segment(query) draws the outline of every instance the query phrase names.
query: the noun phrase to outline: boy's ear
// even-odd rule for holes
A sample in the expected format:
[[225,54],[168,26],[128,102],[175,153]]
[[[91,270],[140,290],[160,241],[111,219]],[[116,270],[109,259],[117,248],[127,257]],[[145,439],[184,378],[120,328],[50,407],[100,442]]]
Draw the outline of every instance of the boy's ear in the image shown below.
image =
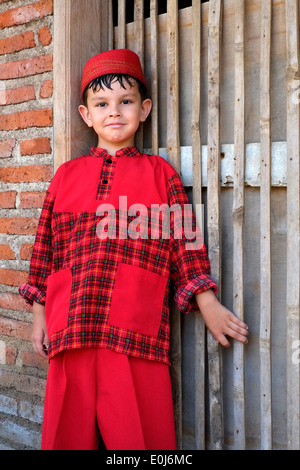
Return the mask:
[[89,127],[92,127],[92,123],[90,117],[89,112],[87,107],[83,105],[80,105],[78,108],[80,114],[82,118]]
[[141,122],[145,122],[147,118],[150,113],[152,107],[152,103],[151,99],[147,98],[142,102],[141,111],[141,116],[140,120]]

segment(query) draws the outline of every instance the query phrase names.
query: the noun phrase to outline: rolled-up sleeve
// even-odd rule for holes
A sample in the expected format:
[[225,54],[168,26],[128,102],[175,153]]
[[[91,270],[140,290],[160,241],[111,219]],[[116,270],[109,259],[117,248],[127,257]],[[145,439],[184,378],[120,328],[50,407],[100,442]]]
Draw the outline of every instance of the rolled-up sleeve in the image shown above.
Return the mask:
[[38,303],[44,304],[46,300],[47,279],[51,272],[52,266],[52,246],[51,231],[52,215],[55,197],[50,191],[47,191],[44,202],[39,222],[32,254],[28,279],[27,282],[19,287],[19,292],[28,304],[32,305],[34,301]]
[[[217,294],[217,287],[210,275],[210,264],[206,248],[203,241],[200,231],[196,224],[196,219],[188,200],[185,190],[178,175],[174,174],[168,181],[168,198],[171,211],[170,223],[171,235],[170,239],[171,257],[171,278],[173,282],[175,290],[175,300],[180,310],[185,313],[199,310],[196,300],[195,295],[211,288]],[[178,208],[173,211],[172,208]]]

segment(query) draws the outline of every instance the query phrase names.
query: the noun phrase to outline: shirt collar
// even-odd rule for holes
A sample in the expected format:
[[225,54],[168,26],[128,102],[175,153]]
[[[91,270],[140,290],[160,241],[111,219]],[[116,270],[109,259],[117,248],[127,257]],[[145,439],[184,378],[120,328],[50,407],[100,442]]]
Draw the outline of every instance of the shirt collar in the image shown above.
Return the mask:
[[[117,151],[116,154],[117,157],[124,156],[130,157],[133,156],[141,156],[141,154],[137,148],[135,147],[127,147]],[[105,157],[108,155],[106,149],[101,148],[97,147],[91,147],[89,154],[91,156],[101,157]]]

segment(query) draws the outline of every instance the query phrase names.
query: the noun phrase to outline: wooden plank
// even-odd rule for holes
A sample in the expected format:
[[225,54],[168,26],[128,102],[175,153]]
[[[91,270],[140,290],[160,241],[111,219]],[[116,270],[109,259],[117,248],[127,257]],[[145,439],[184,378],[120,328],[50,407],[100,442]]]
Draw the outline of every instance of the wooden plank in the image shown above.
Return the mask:
[[[244,0],[236,0],[235,5],[234,27],[235,29],[235,91],[234,114],[234,176],[233,199],[232,217],[233,223],[233,311],[242,321],[244,318],[244,225],[245,203],[244,189],[245,173],[245,80],[244,37],[245,13]],[[234,437],[235,449],[245,450],[245,394],[244,371],[244,346],[240,343],[234,340],[233,345],[233,386],[234,408]]]
[[[56,0],[54,6],[55,10],[54,27],[55,32],[54,51],[54,66],[53,70],[54,90],[54,164],[55,170],[64,162],[88,152],[90,147],[97,144],[96,132],[86,126],[78,112],[78,106],[81,101],[80,83],[83,69],[86,62],[94,55],[107,49],[108,29],[107,19],[108,15],[108,4],[100,4],[98,0],[68,0],[62,1]],[[85,21],[82,23],[82,10],[85,15]]]
[[134,46],[135,44],[134,50],[139,56],[141,62],[142,68],[144,65],[144,0],[134,0],[134,33],[135,39]]
[[159,124],[158,119],[158,15],[158,9],[157,0],[151,0],[150,5],[151,38],[151,95],[152,103],[151,118],[152,148],[152,152],[154,155],[158,155],[159,147],[158,126]]
[[167,129],[167,149],[168,159],[177,172],[180,173],[180,148],[179,125],[179,74],[178,41],[178,0],[167,0],[167,60],[168,64],[167,75],[168,90],[167,101],[168,118]]
[[118,35],[118,47],[119,49],[126,48],[126,0],[118,0],[118,29],[117,27]]
[[[140,59],[142,67],[144,67],[144,0],[134,0],[134,35],[135,39],[134,44],[134,50],[138,55]],[[136,144],[139,149],[143,149],[143,124],[141,124],[137,133],[136,134]]]
[[[208,251],[211,264],[211,273],[219,288],[219,297],[221,292],[220,280],[221,278],[221,250],[220,197],[220,77],[220,44],[222,24],[222,4],[221,0],[210,0],[209,5],[208,34],[208,118],[207,155],[207,213]],[[220,347],[208,332],[207,341],[208,364],[209,380],[209,397],[210,429],[209,446],[213,449],[221,449],[223,446],[223,421],[221,383],[221,370]]]
[[288,158],[287,181],[287,296],[287,424],[287,444],[289,450],[299,450],[300,446],[299,418],[300,414],[299,405],[299,385],[300,381],[299,366],[299,361],[292,360],[295,347],[299,347],[299,304],[300,278],[299,271],[300,249],[300,218],[299,209],[300,175],[299,161],[300,145],[300,125],[299,102],[299,71],[299,2],[295,0],[286,0],[286,36],[287,58],[286,84],[287,88],[287,152]]
[[[201,100],[201,3],[197,0],[193,0],[192,5],[192,94],[193,92],[192,101],[193,105],[192,112],[192,120],[191,124],[192,130],[192,157],[193,179],[193,200],[194,210],[197,218],[197,208],[202,208],[202,175],[201,152],[200,118]],[[201,450],[205,449],[205,325],[201,313],[195,314],[195,450]],[[197,220],[199,226],[203,231],[202,220]]]
[[108,50],[112,50],[114,45],[114,35],[113,16],[113,2],[112,0],[108,0]]
[[[70,159],[70,135],[71,111],[68,102],[68,94],[70,91],[70,49],[67,45],[70,32],[69,20],[70,14],[70,0],[66,0],[63,2],[59,0],[54,0],[55,19],[54,24],[54,35],[55,39],[54,43],[53,64],[53,79],[54,83],[53,96],[54,109],[55,117],[53,125],[54,139],[54,172],[63,163]],[[55,87],[56,81],[61,84]],[[61,77],[66,77],[62,81]]]
[[201,153],[200,117],[201,105],[201,5],[199,1],[195,0],[192,3],[192,85],[192,120],[191,124],[192,130],[192,146],[193,168],[193,200],[195,204],[202,204],[202,176]]
[[272,0],[266,0],[262,2],[261,11],[261,40],[260,63],[260,122],[261,144],[261,167],[260,175],[261,179],[260,196],[260,313],[260,396],[261,418],[261,450],[272,450],[272,392],[271,369],[271,328],[272,302],[271,249],[271,106],[270,100],[271,82],[271,32]]
[[[179,82],[178,49],[178,0],[167,0],[167,61],[168,65],[167,82],[168,86],[167,109],[167,159],[180,175],[180,149],[179,126]],[[171,316],[172,346],[171,352],[172,370],[172,379],[175,421],[177,444],[178,449],[182,449],[182,385],[181,362],[181,316],[178,308],[174,305]]]

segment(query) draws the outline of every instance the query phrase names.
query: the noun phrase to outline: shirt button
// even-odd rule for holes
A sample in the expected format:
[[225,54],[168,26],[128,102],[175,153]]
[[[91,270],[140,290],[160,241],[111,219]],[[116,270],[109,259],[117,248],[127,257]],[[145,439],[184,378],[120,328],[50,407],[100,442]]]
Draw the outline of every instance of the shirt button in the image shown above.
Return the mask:
[[105,179],[103,180],[102,181],[103,184],[107,184],[108,182],[109,181]]
[[109,165],[110,163],[111,165],[112,161],[111,159],[107,159],[106,161]]

